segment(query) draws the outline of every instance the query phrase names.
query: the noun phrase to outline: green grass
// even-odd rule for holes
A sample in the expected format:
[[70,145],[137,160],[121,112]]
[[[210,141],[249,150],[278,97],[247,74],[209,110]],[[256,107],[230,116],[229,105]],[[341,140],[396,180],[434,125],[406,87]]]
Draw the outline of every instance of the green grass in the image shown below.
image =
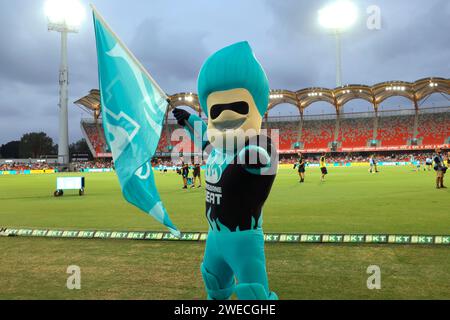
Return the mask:
[[[305,184],[299,184],[295,170],[281,169],[264,208],[264,229],[270,232],[290,232],[403,233],[448,234],[450,230],[450,200],[450,189],[438,190],[434,189],[434,172],[412,172],[410,168],[383,168],[381,173],[369,175],[365,168],[331,168],[326,183],[320,183],[318,169],[310,169],[307,173],[307,180]],[[0,176],[0,226],[21,227],[104,229],[117,230],[164,230],[162,226],[123,200],[115,173],[86,173],[86,195],[80,198],[75,192],[67,191],[65,197],[57,198],[51,197],[56,183],[56,175]],[[155,173],[161,196],[175,224],[183,231],[200,231],[207,230],[207,223],[204,214],[204,189],[181,190],[181,177],[173,173],[163,175]]]
[[[0,238],[0,299],[204,299],[205,295],[199,269],[204,247],[204,243],[185,243],[108,240],[85,240],[29,238]],[[450,257],[448,248],[423,246],[378,246],[266,244],[267,264],[271,288],[283,299],[450,299]],[[69,265],[78,265],[81,269],[81,290],[67,290],[66,285],[66,270]],[[369,265],[378,265],[381,270],[381,290],[368,290],[366,284],[368,276],[365,271]]]
[[[119,240],[84,240],[24,238],[0,238],[0,298],[9,299],[96,299],[203,299],[204,295],[199,268],[205,243],[146,242]],[[330,168],[326,183],[320,183],[318,169],[308,169],[306,184],[299,185],[295,170],[281,168],[264,210],[264,231],[283,232],[450,234],[450,191],[434,189],[434,172],[412,172],[410,168],[382,168],[381,174],[368,174],[366,168]],[[413,299],[450,298],[450,248],[434,246],[266,244],[269,278],[272,289],[283,299]],[[86,174],[86,194],[83,198],[69,192],[61,198],[52,197],[57,175],[0,176],[0,227],[11,227],[120,230],[164,230],[161,226],[123,200],[115,174]],[[204,189],[181,190],[180,177],[172,173],[165,175],[156,174],[157,183],[163,200],[173,220],[182,231],[207,231],[207,224],[204,215]],[[70,291],[65,288],[67,265],[80,265],[82,272],[82,290]],[[382,290],[368,290],[366,286],[366,267],[374,264],[380,266],[382,274]]]

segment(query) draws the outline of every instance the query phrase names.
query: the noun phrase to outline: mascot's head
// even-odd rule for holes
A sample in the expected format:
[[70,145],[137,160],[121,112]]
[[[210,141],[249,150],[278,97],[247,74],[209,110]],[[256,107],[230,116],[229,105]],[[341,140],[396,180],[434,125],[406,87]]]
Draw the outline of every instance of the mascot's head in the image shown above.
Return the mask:
[[254,55],[248,42],[239,42],[218,51],[209,57],[201,68],[198,79],[198,94],[201,107],[208,117],[208,138],[215,147],[224,146],[225,139],[234,138],[243,135],[260,134],[262,118],[267,109],[269,101],[269,86],[267,77],[262,67]]

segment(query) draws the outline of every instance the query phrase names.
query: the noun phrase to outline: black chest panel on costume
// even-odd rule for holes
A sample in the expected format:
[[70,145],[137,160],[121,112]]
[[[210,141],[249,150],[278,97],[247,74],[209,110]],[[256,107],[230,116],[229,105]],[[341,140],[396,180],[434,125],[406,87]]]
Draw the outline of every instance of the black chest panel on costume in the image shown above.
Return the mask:
[[229,164],[225,169],[219,181],[215,184],[207,183],[207,190],[206,211],[211,220],[209,223],[213,222],[211,227],[216,228],[220,231],[220,226],[214,223],[218,218],[220,223],[232,231],[236,231],[238,226],[240,231],[252,229],[256,229],[260,218],[263,205],[269,194],[276,175],[260,175],[252,174],[245,169],[242,165],[236,164]]

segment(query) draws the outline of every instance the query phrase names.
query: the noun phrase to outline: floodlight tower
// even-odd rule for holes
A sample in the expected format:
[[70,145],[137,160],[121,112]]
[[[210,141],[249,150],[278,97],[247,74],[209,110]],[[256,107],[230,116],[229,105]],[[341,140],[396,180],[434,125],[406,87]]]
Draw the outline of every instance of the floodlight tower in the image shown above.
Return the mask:
[[77,33],[85,14],[84,9],[80,2],[76,0],[48,0],[45,4],[45,12],[48,22],[48,30],[61,33],[61,60],[59,74],[59,83],[60,87],[59,98],[59,129],[58,152],[58,162],[62,167],[67,167],[69,163],[68,130],[68,73],[67,50],[67,43],[68,33]]
[[342,86],[342,66],[341,43],[341,39],[342,33],[354,24],[357,19],[357,8],[353,3],[347,0],[339,0],[330,4],[319,11],[319,21],[320,25],[334,34],[336,41],[336,87]]

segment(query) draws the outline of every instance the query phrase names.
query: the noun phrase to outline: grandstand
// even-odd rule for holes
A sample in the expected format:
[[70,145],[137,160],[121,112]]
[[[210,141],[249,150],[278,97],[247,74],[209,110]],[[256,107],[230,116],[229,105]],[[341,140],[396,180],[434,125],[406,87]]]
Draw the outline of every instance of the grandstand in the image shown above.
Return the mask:
[[108,147],[106,141],[101,121],[92,121],[92,119],[83,119],[81,123],[81,129],[82,133],[85,138],[92,153],[96,157],[103,157],[100,155],[105,155],[109,153]]
[[[269,117],[267,112],[263,121],[263,128],[279,130],[279,148],[281,153],[292,153],[302,150],[309,153],[315,153],[332,151],[345,152],[404,150],[430,150],[438,146],[450,147],[450,106],[427,108],[419,107],[420,103],[436,92],[446,96],[450,94],[450,79],[436,78],[424,78],[413,83],[400,81],[382,82],[371,87],[362,85],[348,85],[334,89],[318,88],[303,89],[295,92],[284,90],[271,90],[269,110],[280,104],[287,103],[296,106],[299,111],[299,116],[279,117]],[[89,112],[93,117],[81,121],[81,129],[95,158],[111,157],[106,142],[101,123],[100,93],[94,89],[87,95],[74,103]],[[178,141],[171,141],[171,135],[179,126],[167,113],[166,122],[157,151],[163,155],[171,151]],[[190,107],[201,116],[197,94],[191,93],[178,93],[170,97],[171,109],[180,106]],[[402,96],[413,102],[414,109],[381,111],[379,107],[382,102],[393,96]],[[343,113],[344,105],[354,99],[361,99],[371,103],[374,111],[361,113]],[[304,111],[315,102],[327,102],[334,106],[335,114],[305,115]]]

